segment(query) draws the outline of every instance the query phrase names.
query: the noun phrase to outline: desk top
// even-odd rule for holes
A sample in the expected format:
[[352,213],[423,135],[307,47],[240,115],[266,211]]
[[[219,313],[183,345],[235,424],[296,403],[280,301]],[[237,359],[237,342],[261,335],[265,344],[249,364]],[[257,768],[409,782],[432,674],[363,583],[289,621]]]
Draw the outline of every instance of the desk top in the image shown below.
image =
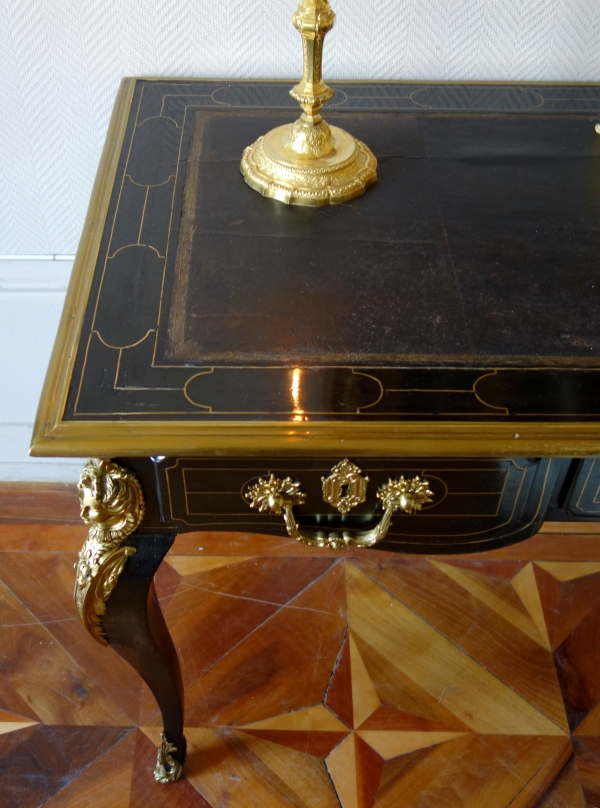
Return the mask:
[[378,159],[378,182],[352,203],[324,208],[285,206],[247,188],[238,169],[242,150],[268,129],[297,117],[289,83],[125,79],[117,99],[35,427],[32,453],[42,455],[236,454],[345,454],[570,455],[600,453],[600,137],[593,128],[600,119],[600,85],[433,84],[396,82],[334,83],[336,94],[324,117],[367,143]]

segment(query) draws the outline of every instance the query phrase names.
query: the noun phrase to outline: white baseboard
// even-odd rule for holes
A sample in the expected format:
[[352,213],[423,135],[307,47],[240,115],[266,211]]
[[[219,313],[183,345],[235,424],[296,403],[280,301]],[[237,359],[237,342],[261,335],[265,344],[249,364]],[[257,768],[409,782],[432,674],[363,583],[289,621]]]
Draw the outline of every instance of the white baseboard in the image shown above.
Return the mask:
[[0,423],[0,481],[76,482],[83,467],[84,461],[77,458],[37,458],[29,457],[28,452],[33,424]]
[[69,458],[29,458],[28,451],[34,419],[63,304],[73,260],[53,260],[52,256],[39,258],[29,257],[25,260],[12,258],[0,259],[0,481],[32,481],[75,482],[82,467],[82,460]]
[[83,467],[83,461],[73,464],[62,464],[51,459],[33,459],[29,462],[15,463],[8,463],[0,462],[0,482],[37,482],[60,483],[77,483]]

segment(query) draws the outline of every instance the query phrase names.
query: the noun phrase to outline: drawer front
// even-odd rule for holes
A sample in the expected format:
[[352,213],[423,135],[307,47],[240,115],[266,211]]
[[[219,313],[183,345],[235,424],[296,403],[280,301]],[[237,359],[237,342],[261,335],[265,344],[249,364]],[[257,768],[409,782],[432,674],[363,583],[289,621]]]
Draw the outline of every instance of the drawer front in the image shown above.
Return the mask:
[[589,457],[582,462],[565,506],[569,514],[573,516],[589,517],[600,516],[600,457]]
[[251,508],[245,495],[249,487],[272,474],[297,481],[306,495],[305,503],[294,508],[298,523],[309,528],[365,530],[374,525],[381,516],[382,507],[376,491],[391,478],[420,476],[428,479],[433,499],[415,514],[395,513],[387,538],[376,545],[382,549],[418,552],[450,552],[473,551],[516,541],[533,534],[541,524],[559,466],[549,459],[396,459],[352,458],[369,478],[365,501],[343,516],[323,499],[322,481],[342,458],[306,460],[268,459],[221,459],[165,458],[158,466],[163,512],[182,530],[238,530],[257,533],[286,535],[282,517],[271,513],[260,513]]

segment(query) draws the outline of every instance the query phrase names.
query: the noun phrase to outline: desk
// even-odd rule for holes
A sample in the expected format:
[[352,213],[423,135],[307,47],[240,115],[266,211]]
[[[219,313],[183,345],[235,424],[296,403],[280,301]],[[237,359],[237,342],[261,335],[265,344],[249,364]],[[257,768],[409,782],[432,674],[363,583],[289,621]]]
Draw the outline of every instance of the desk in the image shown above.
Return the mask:
[[379,159],[378,182],[350,204],[319,209],[291,207],[261,197],[245,185],[238,169],[242,149],[271,127],[296,117],[288,83],[125,79],[119,92],[37,418],[31,452],[39,456],[91,456],[80,482],[83,518],[92,526],[77,569],[76,601],[85,626],[98,641],[110,644],[140,672],[157,698],[166,727],[155,775],[165,782],[179,777],[185,756],[182,691],[178,660],[153,591],[152,576],[179,532],[206,528],[275,533],[337,548],[356,542],[398,552],[457,552],[490,549],[535,534],[547,514],[562,518],[597,519],[600,440],[600,271],[600,140],[593,127],[600,118],[600,86],[339,83],[327,117],[367,143]]

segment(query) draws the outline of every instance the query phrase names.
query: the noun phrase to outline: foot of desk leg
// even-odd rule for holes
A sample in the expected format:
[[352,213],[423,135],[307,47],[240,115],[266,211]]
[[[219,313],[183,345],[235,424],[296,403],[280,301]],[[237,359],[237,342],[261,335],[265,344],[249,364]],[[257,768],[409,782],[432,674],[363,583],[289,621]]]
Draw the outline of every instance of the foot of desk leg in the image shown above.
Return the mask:
[[108,644],[138,672],[150,688],[162,713],[164,727],[159,748],[155,777],[161,783],[173,782],[181,776],[186,753],[186,744],[183,732],[183,688],[178,658],[158,602],[153,581],[156,571],[175,538],[175,530],[135,533],[128,537],[126,545],[135,548],[135,553],[128,558],[108,601],[101,622]]
[[146,500],[136,473],[110,459],[90,458],[85,466],[78,484],[82,519],[91,528],[76,565],[75,601],[82,622],[92,637],[102,644],[110,645],[140,674],[155,696],[162,714],[164,725],[154,777],[160,782],[172,782],[181,776],[186,753],[186,744],[183,732],[183,688],[178,658],[158,602],[153,581],[156,571],[174,541],[177,531],[173,528],[147,528],[137,531],[146,513]]

